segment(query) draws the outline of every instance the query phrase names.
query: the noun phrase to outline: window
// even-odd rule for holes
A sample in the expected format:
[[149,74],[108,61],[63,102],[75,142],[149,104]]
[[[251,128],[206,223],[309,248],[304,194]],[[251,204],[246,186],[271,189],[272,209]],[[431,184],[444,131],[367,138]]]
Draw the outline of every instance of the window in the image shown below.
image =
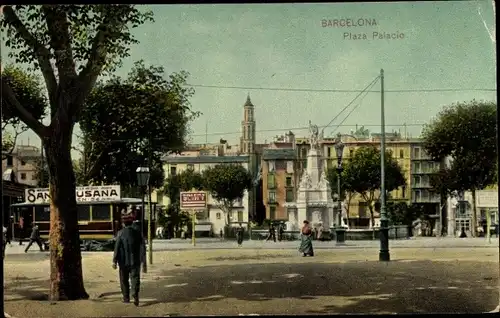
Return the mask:
[[290,174],[292,174],[294,171],[294,162],[292,161],[287,161],[287,165],[286,172]]
[[404,150],[400,150],[399,155],[400,158],[404,158]]
[[415,147],[414,150],[414,158],[419,159],[420,159],[421,155],[421,149],[419,147]]
[[354,154],[354,150],[350,149],[352,150],[349,150],[349,157],[352,158]]
[[276,218],[276,207],[272,206],[268,209],[270,210],[270,214],[269,216],[270,220],[275,220]]
[[406,197],[406,186],[402,186],[401,190],[402,198],[405,199]]
[[268,171],[270,172],[274,172],[275,170],[275,161],[272,160],[268,162]]
[[193,171],[194,169],[194,165],[192,164],[187,164],[187,170]]
[[307,150],[306,148],[302,148],[301,152],[301,156],[302,158],[306,158],[307,156]]
[[286,192],[286,202],[293,202],[294,200],[294,195],[293,190],[289,189],[287,189]]
[[21,176],[21,180],[26,180],[27,176],[26,178],[26,173],[22,173],[20,174]]
[[421,163],[419,162],[415,162],[413,166],[414,168],[414,172],[419,173],[421,172]]
[[216,214],[216,219],[219,220],[221,219],[221,214],[222,213],[218,212]]
[[268,181],[267,179],[268,183],[268,188],[271,189],[275,188],[275,175],[273,174],[268,174]]
[[111,216],[110,207],[107,205],[99,204],[101,205],[93,205],[92,208],[92,220],[95,221],[107,221],[111,220]]
[[244,221],[243,218],[243,211],[238,211],[237,214],[237,218],[238,222],[242,222]]
[[330,157],[331,155],[331,147],[327,147],[327,157]]
[[6,159],[7,161],[7,166],[13,166],[13,157],[10,155],[8,155]]
[[281,160],[277,160],[279,161],[276,161],[276,170],[285,170],[286,168],[286,161]]
[[24,166],[26,165],[26,162],[23,160],[21,160],[21,165]]
[[175,176],[176,174],[176,166],[171,166],[170,169],[170,175]]
[[49,222],[50,220],[50,207],[48,206],[36,206],[35,209],[35,222]]
[[417,187],[421,186],[421,177],[419,176],[414,176],[414,183],[413,185]]
[[414,193],[413,201],[416,202],[422,201],[421,200],[421,191],[419,190],[415,190]]
[[424,175],[423,177],[422,175],[422,181],[421,179],[422,185],[423,186],[427,187],[430,186],[430,179],[428,175]]
[[274,191],[269,191],[269,193],[267,194],[269,194],[268,198],[270,203],[272,203],[276,202],[276,192]]
[[287,176],[286,179],[286,185],[287,187],[291,187],[293,186],[292,182],[292,178],[291,176]]
[[77,211],[78,221],[90,221],[90,206],[88,205],[77,205]]

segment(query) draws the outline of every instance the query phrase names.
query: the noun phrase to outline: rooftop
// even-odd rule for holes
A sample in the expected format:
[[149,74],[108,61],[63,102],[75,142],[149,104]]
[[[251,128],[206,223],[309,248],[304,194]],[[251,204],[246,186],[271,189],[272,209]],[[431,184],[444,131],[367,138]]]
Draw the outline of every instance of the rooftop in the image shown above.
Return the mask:
[[175,157],[163,157],[163,162],[173,164],[191,164],[198,163],[196,164],[205,163],[245,163],[249,161],[249,156],[245,155],[240,156],[204,156],[190,157],[186,156],[186,157],[181,156]]
[[293,160],[297,158],[296,153],[294,149],[289,148],[287,149],[264,149],[263,152],[263,157],[261,157],[265,160]]

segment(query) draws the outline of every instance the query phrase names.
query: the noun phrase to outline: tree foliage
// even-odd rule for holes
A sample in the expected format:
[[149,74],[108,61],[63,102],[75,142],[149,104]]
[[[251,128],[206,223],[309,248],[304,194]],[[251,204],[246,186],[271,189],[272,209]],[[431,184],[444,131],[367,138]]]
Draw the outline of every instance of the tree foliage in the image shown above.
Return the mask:
[[203,182],[203,188],[211,194],[212,198],[216,200],[219,204],[219,206],[225,215],[225,220],[227,226],[229,223],[229,216],[235,201],[243,198],[245,191],[251,189],[252,185],[252,177],[248,170],[242,166],[237,164],[220,164],[204,170],[202,174]]
[[[475,198],[476,191],[484,189],[496,180],[497,170],[497,164],[496,131],[497,127],[496,114],[496,104],[492,102],[485,102],[473,100],[469,102],[459,103],[444,108],[432,122],[424,127],[422,135],[426,152],[435,160],[441,160],[449,156],[452,158],[452,164],[433,178],[433,188],[442,194],[454,191],[463,191],[468,190],[472,192],[473,204],[472,223],[476,225],[477,221]],[[472,233],[475,237],[476,226],[472,226]]]
[[178,174],[170,175],[167,179],[162,189],[163,194],[167,195],[170,200],[170,204],[166,211],[165,215],[162,219],[162,224],[166,227],[171,227],[176,229],[188,223],[189,219],[189,215],[180,210],[180,191],[189,191],[193,189],[199,190],[203,190],[203,182],[201,174],[193,170],[189,169]]
[[[26,109],[38,120],[42,119],[45,115],[47,105],[47,100],[44,94],[42,86],[38,77],[23,70],[19,67],[9,64],[1,67],[1,76],[0,80],[9,86],[21,104],[26,105]],[[18,109],[6,98],[2,92],[1,96],[2,118],[2,132],[5,133],[8,127],[12,128],[13,132],[6,135],[3,139],[2,154],[5,155],[10,153],[14,150],[17,139],[19,135],[28,129],[26,125],[20,120]]]
[[164,68],[154,66],[146,67],[143,61],[138,61],[126,79],[114,78],[105,83],[98,84],[88,98],[79,123],[84,138],[84,156],[86,163],[87,180],[96,182],[117,183],[124,185],[135,185],[137,179],[135,175],[136,166],[145,165],[150,155],[156,175],[160,178],[151,178],[152,186],[159,188],[163,183],[163,170],[161,160],[162,154],[181,151],[187,143],[190,121],[199,114],[191,110],[189,100],[194,92],[191,88],[185,88],[188,72],[173,73],[166,80]]
[[421,206],[417,204],[408,204],[405,202],[398,202],[388,201],[386,207],[389,219],[393,225],[405,225],[409,226],[418,218],[423,216],[423,210]]
[[42,108],[33,109],[32,105],[23,100],[11,82],[2,80],[2,101],[17,112],[15,115],[41,138],[45,149],[50,179],[51,214],[50,249],[51,253],[50,286],[50,300],[60,300],[88,298],[83,282],[75,190],[75,178],[71,158],[71,145],[74,126],[80,115],[86,99],[96,83],[98,76],[107,70],[113,70],[123,58],[129,56],[129,46],[137,42],[131,34],[132,29],[153,18],[151,12],[142,12],[133,5],[26,5],[4,6],[1,24],[2,34],[6,35],[5,43],[9,49],[9,58],[18,65],[27,64],[30,70],[40,71],[44,79],[48,98],[51,120],[48,126],[41,123],[37,114],[42,113]]
[[[345,164],[344,170],[344,174],[349,183],[352,187],[352,190],[360,194],[368,205],[371,216],[372,224],[374,224],[373,204],[380,199],[381,177],[381,155],[380,150],[371,146],[363,147],[356,150],[353,157]],[[385,186],[386,192],[392,191],[406,184],[406,180],[397,161],[393,159],[391,151],[386,151],[385,160]]]
[[[347,212],[347,219],[349,219],[349,209],[350,203],[352,199],[355,194],[355,190],[351,178],[353,174],[346,174],[345,168],[342,172],[340,182],[341,180],[341,191],[340,200],[346,200]],[[331,190],[331,194],[338,196],[338,170],[335,166],[327,170],[326,177],[329,183]]]

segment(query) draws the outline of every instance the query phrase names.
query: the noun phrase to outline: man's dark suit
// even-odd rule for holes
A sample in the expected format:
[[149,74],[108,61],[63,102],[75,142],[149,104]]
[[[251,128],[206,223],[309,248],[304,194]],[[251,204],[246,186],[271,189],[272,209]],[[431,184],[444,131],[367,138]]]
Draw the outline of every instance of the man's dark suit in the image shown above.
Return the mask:
[[119,264],[120,284],[124,301],[129,301],[130,297],[130,291],[129,278],[130,278],[132,290],[132,295],[137,306],[138,303],[140,286],[140,272],[141,264],[145,264],[145,245],[141,233],[135,229],[132,225],[128,225],[119,231],[116,238],[113,260],[113,264]]

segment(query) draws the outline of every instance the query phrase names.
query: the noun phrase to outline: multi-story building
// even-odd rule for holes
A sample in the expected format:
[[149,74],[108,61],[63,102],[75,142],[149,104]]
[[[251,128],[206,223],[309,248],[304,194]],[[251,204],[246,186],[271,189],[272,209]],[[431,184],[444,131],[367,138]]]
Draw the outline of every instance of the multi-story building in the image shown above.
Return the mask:
[[[249,156],[171,156],[164,157],[164,169],[166,178],[187,170],[193,170],[201,173],[206,169],[221,164],[240,164],[248,170],[250,160]],[[219,233],[224,227],[226,221],[224,217],[224,213],[219,207],[218,203],[209,194],[208,199],[208,209],[203,213],[197,213],[196,232],[206,232]],[[230,225],[235,226],[239,223],[246,227],[249,220],[249,212],[250,200],[247,190],[243,198],[234,203],[233,210],[229,213]],[[167,206],[170,202],[170,198],[158,195],[157,200]]]
[[40,148],[28,145],[18,145],[12,153],[3,155],[2,166],[2,176],[5,181],[13,181],[28,185],[35,186],[38,184],[37,173],[37,163],[41,158]]
[[441,200],[440,195],[431,191],[432,187],[430,181],[432,175],[436,173],[440,169],[442,164],[441,162],[432,160],[430,156],[424,151],[421,140],[412,140],[411,149],[411,203],[428,204],[432,207],[433,214],[437,215],[439,212],[439,207]]
[[298,173],[298,163],[295,149],[291,148],[270,148],[264,149],[261,162],[263,186],[263,201],[266,208],[266,219],[273,220],[288,220],[288,214],[286,206],[286,202],[295,202],[298,184],[300,175]]
[[[239,146],[229,146],[226,140],[220,140],[219,144],[191,145],[184,151],[180,154],[173,154],[164,157],[164,169],[166,178],[189,169],[202,173],[206,168],[221,164],[240,164],[246,168],[258,182],[260,168],[259,165],[260,154],[265,145],[256,144],[256,125],[254,113],[254,107],[249,95],[247,99],[243,107],[244,111],[242,124],[242,133]],[[254,187],[245,193],[244,197],[235,204],[229,216],[232,226],[241,223],[246,227],[249,221],[254,218],[256,211],[256,186],[257,182],[254,182]],[[205,214],[201,214],[197,215],[197,220],[196,231],[211,231],[218,234],[225,224],[224,212],[218,208],[218,203],[213,200],[209,195],[208,202],[208,209]],[[157,200],[166,206],[170,203],[170,199],[158,195]]]

